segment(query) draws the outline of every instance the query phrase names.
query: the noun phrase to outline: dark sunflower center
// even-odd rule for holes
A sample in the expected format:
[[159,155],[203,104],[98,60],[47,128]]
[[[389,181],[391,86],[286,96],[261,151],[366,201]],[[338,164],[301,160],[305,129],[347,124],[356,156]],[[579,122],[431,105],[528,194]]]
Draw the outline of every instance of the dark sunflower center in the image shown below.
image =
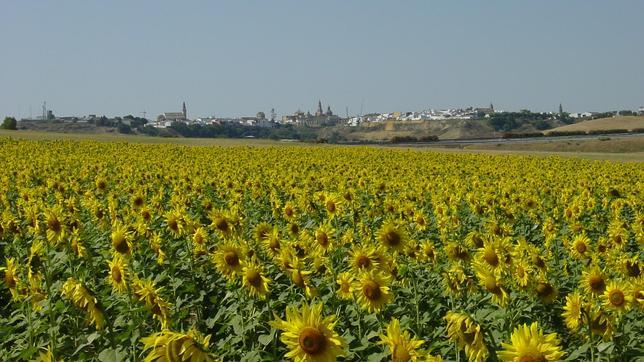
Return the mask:
[[576,244],[576,249],[578,253],[583,254],[586,252],[587,248],[586,244],[584,242],[580,242]]
[[257,288],[261,287],[262,281],[262,279],[260,273],[255,270],[249,270],[246,275],[249,284],[256,288]]
[[374,281],[369,280],[364,283],[362,288],[363,292],[363,293],[369,300],[374,301],[378,300],[381,297],[382,293],[380,289],[380,286]]
[[518,362],[546,362],[547,360],[544,356],[539,353],[538,355],[531,355],[533,354],[527,355],[523,355],[519,357]]
[[611,304],[616,307],[620,307],[624,305],[625,299],[624,293],[620,290],[612,290],[609,295],[609,299]]
[[215,226],[219,231],[226,232],[228,231],[228,222],[223,218],[217,218],[219,219],[215,220]]
[[281,249],[280,248],[280,243],[278,239],[276,238],[274,238],[270,240],[269,245],[270,249],[275,250]]
[[168,222],[168,226],[171,230],[176,231],[178,230],[178,224],[176,220],[171,220]]
[[638,262],[635,262],[633,263],[629,261],[627,261],[626,264],[627,273],[629,277],[638,277],[640,274],[640,270]]
[[602,293],[605,289],[606,287],[604,279],[600,276],[591,276],[589,279],[588,283],[591,289],[594,293]]
[[120,283],[122,280],[122,275],[120,270],[117,266],[113,266],[111,269],[112,275],[112,279],[115,281],[113,282]]
[[229,251],[224,254],[224,259],[227,265],[231,267],[237,267],[239,264],[239,256],[233,251]]
[[484,259],[489,265],[493,266],[497,266],[499,262],[499,259],[497,255],[494,250],[490,249],[489,249],[485,251],[484,255]]
[[133,202],[136,207],[138,207],[142,206],[143,202],[143,199],[140,197],[136,197]]
[[326,247],[327,246],[329,241],[326,233],[322,232],[317,235],[317,240],[320,245],[324,247]]
[[495,282],[497,281],[493,278],[488,278],[485,282],[485,287],[487,291],[491,293],[496,295],[500,295],[502,292],[500,286]]
[[367,268],[371,265],[371,261],[369,257],[365,255],[359,255],[357,259],[356,260],[356,265],[360,268]]
[[125,238],[122,234],[119,234],[114,237],[112,241],[113,246],[116,251],[122,254],[124,254],[128,253],[129,249],[129,247]]
[[394,230],[392,230],[384,234],[383,239],[384,243],[389,246],[395,247],[399,245],[401,243],[402,239],[400,234]]
[[61,231],[61,224],[59,220],[57,218],[53,217],[49,219],[48,219],[47,223],[48,229],[54,232],[55,233],[57,233]]
[[330,200],[326,202],[326,208],[328,212],[332,213],[336,211],[336,203]]
[[291,217],[293,214],[293,209],[289,207],[287,207],[284,211],[286,216]]
[[298,234],[299,230],[299,226],[297,224],[293,223],[292,222],[289,226],[289,229],[292,234]]
[[554,293],[554,289],[550,284],[546,283],[539,283],[536,289],[538,295],[543,298],[550,296]]
[[4,278],[5,282],[9,288],[14,288],[16,285],[16,281],[13,275],[13,274],[8,271],[5,271],[5,273]]
[[299,338],[299,344],[301,349],[307,354],[312,355],[316,355],[324,352],[327,342],[326,337],[318,329],[311,327],[307,327],[300,331]]

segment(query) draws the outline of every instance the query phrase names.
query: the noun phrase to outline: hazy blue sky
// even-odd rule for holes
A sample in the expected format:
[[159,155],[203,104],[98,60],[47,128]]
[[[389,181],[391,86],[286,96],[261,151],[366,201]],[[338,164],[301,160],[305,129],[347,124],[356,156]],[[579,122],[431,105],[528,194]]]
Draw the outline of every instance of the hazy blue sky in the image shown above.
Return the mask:
[[466,106],[486,106],[492,101],[497,109],[556,110],[560,102],[567,111],[633,109],[644,106],[644,1],[549,0],[545,1],[314,1],[89,1],[21,1],[5,0],[0,6],[0,115],[30,116],[39,114],[43,99],[57,115],[105,114],[110,115],[141,114],[145,109],[150,117],[164,111],[179,111],[181,101],[187,101],[189,116],[212,115],[250,115],[275,108],[280,115],[300,109],[313,111],[319,98],[338,113],[358,113],[364,100],[364,113]]

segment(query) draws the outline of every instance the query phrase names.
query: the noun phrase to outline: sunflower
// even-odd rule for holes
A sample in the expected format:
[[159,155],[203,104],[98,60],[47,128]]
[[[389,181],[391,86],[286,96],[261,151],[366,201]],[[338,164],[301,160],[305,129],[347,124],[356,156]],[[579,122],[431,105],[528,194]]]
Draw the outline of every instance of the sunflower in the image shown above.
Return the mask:
[[85,310],[89,323],[95,325],[98,330],[103,328],[105,320],[102,311],[99,309],[97,299],[86,289],[84,285],[75,279],[71,277],[63,284],[61,291],[62,296],[72,302],[77,308]]
[[17,272],[18,270],[16,260],[15,258],[6,258],[6,266],[1,268],[0,270],[4,270],[4,275],[3,279],[5,284],[10,291],[15,300],[18,296],[18,291],[17,287],[19,283]]
[[345,355],[346,341],[335,332],[336,316],[334,315],[323,317],[322,312],[323,307],[322,304],[314,304],[310,306],[303,304],[299,309],[295,307],[286,307],[286,321],[278,317],[270,323],[273,327],[282,331],[280,339],[287,347],[289,351],[286,353],[285,357],[297,362],[331,362],[336,361],[337,357]]
[[79,231],[78,229],[74,229],[71,236],[70,241],[70,247],[74,254],[75,255],[80,258],[85,258],[83,257],[87,256],[87,251],[85,247],[82,243],[80,239]]
[[279,230],[277,227],[273,227],[262,241],[262,244],[267,253],[272,257],[276,257],[280,254],[281,244]]
[[331,193],[326,193],[324,200],[324,207],[327,213],[329,220],[333,219],[335,217],[340,213],[340,209],[343,199],[339,196],[335,194]]
[[618,282],[610,282],[607,286],[602,297],[605,306],[609,309],[621,314],[630,309],[630,305],[632,301],[632,295],[629,290],[627,284]]
[[360,272],[364,270],[371,270],[378,267],[379,263],[376,247],[370,246],[356,245],[349,251],[349,255],[350,267],[356,272]]
[[108,280],[112,287],[114,291],[124,293],[127,289],[127,265],[124,260],[119,254],[115,254],[112,260],[107,263],[110,269],[109,272]]
[[236,275],[241,273],[246,254],[244,249],[238,242],[227,242],[218,246],[212,257],[212,259],[218,271],[227,278],[232,281]]
[[230,212],[225,211],[221,210],[214,210],[214,209],[209,212],[209,217],[211,221],[211,227],[225,238],[229,238],[235,229],[236,221],[236,217]]
[[269,278],[265,277],[263,269],[261,265],[257,263],[258,262],[254,260],[246,264],[243,268],[242,277],[243,286],[247,288],[251,296],[260,298],[265,300],[268,293],[268,285],[271,281]]
[[333,237],[335,233],[335,230],[328,221],[318,227],[315,232],[315,239],[320,248],[324,251],[328,250],[332,246],[333,242]]
[[64,238],[65,234],[65,229],[63,217],[63,212],[61,206],[57,206],[44,212],[47,227],[46,230],[46,236],[49,241],[53,243],[56,243]]
[[351,290],[351,286],[354,281],[350,272],[344,272],[339,274],[336,281],[338,285],[337,293],[341,299],[353,299],[353,294]]
[[512,334],[511,339],[511,343],[502,343],[504,350],[497,352],[497,356],[503,361],[509,362],[522,361],[559,361],[563,358],[564,353],[559,345],[559,341],[556,333],[544,335],[543,331],[539,328],[537,322],[534,322],[529,326],[525,324],[516,328]]
[[285,219],[290,221],[296,217],[296,211],[293,202],[289,201],[287,201],[284,205],[282,209],[282,214]]
[[422,261],[431,262],[435,262],[438,257],[438,252],[435,246],[431,241],[426,240],[421,242],[419,260]]
[[176,238],[182,236],[184,232],[186,224],[184,219],[180,210],[174,210],[167,212],[164,216],[166,225],[171,235]]
[[601,336],[605,339],[609,339],[612,335],[613,329],[613,318],[600,309],[596,307],[590,312],[590,329],[592,334],[596,335]]
[[257,242],[264,242],[270,235],[273,230],[273,228],[269,223],[265,222],[259,222],[255,227],[253,231],[253,233]]
[[358,280],[354,281],[351,291],[355,294],[359,305],[371,313],[380,311],[384,305],[390,302],[393,297],[389,288],[390,278],[381,272],[371,270],[373,271],[364,271]]
[[127,230],[120,222],[115,222],[112,226],[111,240],[114,250],[122,255],[129,255],[131,251],[130,233]]
[[564,317],[565,323],[568,328],[573,331],[577,331],[578,330],[583,317],[582,312],[584,307],[583,304],[583,299],[579,293],[576,292],[566,296],[566,305],[563,307],[564,311],[561,315]]
[[538,296],[543,303],[548,304],[552,303],[557,296],[558,292],[557,288],[551,283],[545,281],[540,281],[536,283],[535,290],[536,295]]
[[207,351],[210,341],[210,335],[204,337],[195,330],[191,330],[187,333],[182,333],[165,330],[140,339],[144,345],[143,352],[150,351],[144,360],[145,362],[162,361],[206,362],[216,361]]
[[420,356],[418,349],[423,343],[423,341],[411,337],[408,331],[401,330],[399,320],[395,318],[392,318],[387,327],[386,331],[387,331],[386,335],[380,335],[380,340],[379,344],[383,344],[387,346],[393,362],[398,362],[417,361]]
[[519,259],[519,260],[515,262],[514,267],[513,279],[519,288],[523,289],[527,287],[531,280],[530,275],[532,274],[532,270],[529,263],[523,259]]
[[603,294],[606,288],[606,281],[604,276],[602,272],[599,267],[595,265],[588,270],[582,271],[581,288],[589,294],[593,296],[597,296]]
[[406,244],[408,238],[406,233],[401,227],[397,226],[395,222],[390,221],[385,223],[384,223],[378,231],[377,236],[378,240],[384,247],[398,251],[404,251]]
[[500,278],[487,264],[474,262],[474,266],[479,282],[485,289],[487,291],[492,294],[492,300],[502,306],[504,306],[508,299],[508,295],[507,291],[502,282]]
[[590,239],[583,233],[576,236],[572,241],[570,248],[570,254],[574,257],[578,259],[583,259],[588,257],[591,252]]
[[483,337],[483,333],[480,326],[466,314],[449,311],[444,318],[447,322],[447,330],[448,338],[457,344],[458,348],[464,349],[469,361],[474,361],[478,362],[485,361],[488,355],[488,350],[484,343]]

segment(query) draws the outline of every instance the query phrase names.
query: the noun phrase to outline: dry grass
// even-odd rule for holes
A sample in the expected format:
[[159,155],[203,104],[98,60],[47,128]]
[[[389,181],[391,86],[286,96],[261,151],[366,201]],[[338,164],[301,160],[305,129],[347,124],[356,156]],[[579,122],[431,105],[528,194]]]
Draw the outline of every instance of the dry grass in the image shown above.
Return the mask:
[[617,116],[619,117],[604,118],[585,121],[552,129],[545,132],[547,134],[552,131],[581,131],[604,130],[623,129],[630,130],[638,128],[644,128],[644,116]]

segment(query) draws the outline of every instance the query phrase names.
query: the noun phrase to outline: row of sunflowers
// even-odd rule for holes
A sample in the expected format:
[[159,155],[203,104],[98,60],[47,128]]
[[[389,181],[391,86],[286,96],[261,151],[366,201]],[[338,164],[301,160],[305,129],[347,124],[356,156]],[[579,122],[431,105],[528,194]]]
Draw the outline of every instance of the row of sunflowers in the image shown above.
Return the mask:
[[4,139],[0,141],[0,187],[0,360],[75,361],[336,361],[488,361],[633,360],[644,354],[644,286],[642,244],[644,240],[643,165],[547,157],[492,155],[344,147],[192,147],[80,141],[31,141]]

